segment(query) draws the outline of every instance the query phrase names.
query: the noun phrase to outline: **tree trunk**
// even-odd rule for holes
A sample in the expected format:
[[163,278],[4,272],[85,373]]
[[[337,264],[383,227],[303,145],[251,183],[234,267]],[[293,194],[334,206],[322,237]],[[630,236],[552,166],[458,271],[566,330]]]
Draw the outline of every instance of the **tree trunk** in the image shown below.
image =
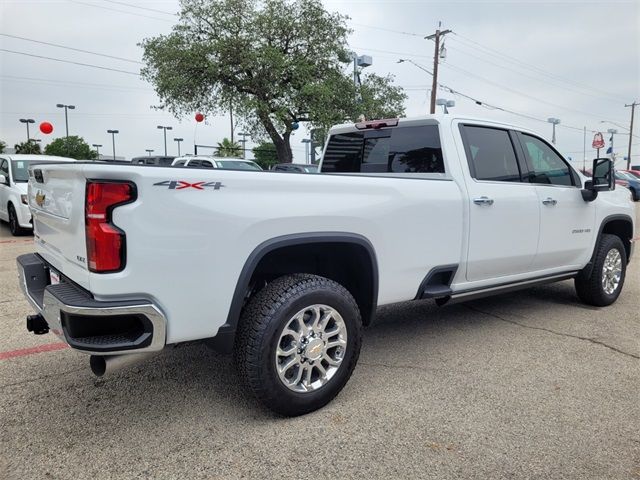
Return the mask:
[[258,112],[258,116],[265,129],[275,146],[279,163],[292,163],[293,158],[290,143],[290,139],[291,131],[287,130],[283,135],[279,134],[268,114],[264,112]]

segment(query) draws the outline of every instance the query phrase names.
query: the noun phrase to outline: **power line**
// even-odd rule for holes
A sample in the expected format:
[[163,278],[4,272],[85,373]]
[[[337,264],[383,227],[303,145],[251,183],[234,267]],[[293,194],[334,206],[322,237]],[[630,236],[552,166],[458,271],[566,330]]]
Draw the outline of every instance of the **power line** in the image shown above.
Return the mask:
[[67,46],[57,44],[49,42],[32,39],[4,33],[0,33],[0,35],[6,37],[30,42],[40,44],[51,46],[58,48],[79,52],[94,55],[108,58],[142,65],[143,63],[139,61],[134,60],[116,56],[100,53],[90,51]]
[[86,6],[93,7],[125,14],[152,19],[164,22],[172,23],[174,22],[165,18],[160,18],[146,15],[139,13],[108,7],[91,3],[88,3],[76,0],[68,0],[69,2]]
[[94,68],[104,70],[111,71],[133,75],[137,76],[141,75],[139,73],[106,67],[96,65],[77,62],[61,59],[45,56],[38,55],[22,52],[5,49],[0,48],[0,51],[37,58],[66,63]]
[[0,75],[0,78],[11,81],[23,81],[37,83],[41,83],[65,86],[86,86],[92,88],[115,90],[130,90],[151,92],[154,89],[150,88],[138,87],[119,85],[71,81],[64,81],[45,78],[30,77],[9,75]]
[[[486,46],[459,33],[455,32],[455,40],[472,44],[470,47],[477,50],[486,51],[485,54],[501,57],[512,63],[521,65],[529,69],[535,70],[544,75],[554,78],[563,82],[569,84],[585,89],[591,90],[600,94],[611,96],[610,93],[593,87],[570,80],[564,78],[539,67],[527,63],[519,59],[503,53],[498,50]],[[613,96],[612,98],[622,99],[619,97]]]
[[551,106],[583,115],[586,115],[595,118],[602,119],[602,117],[597,115],[568,107],[557,104],[557,103],[544,100],[519,91],[481,76],[469,71],[456,66],[450,63],[442,63],[447,67],[458,71],[467,75],[472,76],[480,80],[498,87],[502,89],[513,93]]
[[175,13],[169,12],[162,10],[146,7],[143,7],[136,5],[124,2],[113,0],[103,0],[104,2],[126,6],[156,13],[166,14],[167,15],[176,15]]

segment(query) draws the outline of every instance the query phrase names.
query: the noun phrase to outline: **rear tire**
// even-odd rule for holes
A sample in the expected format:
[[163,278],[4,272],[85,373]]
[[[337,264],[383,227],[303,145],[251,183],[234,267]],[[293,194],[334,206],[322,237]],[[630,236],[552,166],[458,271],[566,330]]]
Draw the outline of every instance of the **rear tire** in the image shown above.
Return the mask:
[[619,237],[611,234],[603,234],[596,248],[593,263],[593,267],[588,276],[584,269],[575,279],[575,286],[578,296],[584,303],[595,306],[608,306],[616,301],[622,290],[626,274],[627,259],[624,245]]
[[18,218],[14,206],[10,203],[8,206],[9,228],[13,236],[19,236],[27,234],[27,230],[20,227]]
[[235,347],[236,363],[241,377],[258,400],[271,410],[285,416],[298,416],[317,410],[331,401],[342,389],[349,379],[358,360],[361,344],[362,325],[359,309],[352,295],[338,283],[323,277],[307,274],[295,274],[281,277],[268,284],[249,301],[241,316]]

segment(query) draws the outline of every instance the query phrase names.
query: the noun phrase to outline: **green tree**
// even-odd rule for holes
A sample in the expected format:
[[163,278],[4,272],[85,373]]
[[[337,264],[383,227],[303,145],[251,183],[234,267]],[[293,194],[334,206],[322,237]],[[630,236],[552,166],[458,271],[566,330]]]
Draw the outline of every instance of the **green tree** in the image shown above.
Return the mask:
[[44,153],[48,155],[54,155],[68,157],[80,160],[89,160],[97,158],[97,152],[91,149],[89,145],[85,142],[83,138],[78,136],[70,136],[56,139],[45,147]]
[[278,158],[275,146],[272,142],[263,142],[256,146],[252,150],[254,157],[254,161],[258,164],[264,169],[268,169],[274,164],[278,163]]
[[32,140],[22,142],[14,145],[15,153],[20,154],[40,154],[42,153],[41,149],[40,144]]
[[359,103],[351,76],[345,68],[351,59],[346,39],[349,32],[344,15],[325,11],[320,0],[182,0],[180,18],[170,34],[144,39],[141,44],[144,50],[143,78],[152,83],[162,103],[160,107],[180,116],[198,111],[217,113],[227,110],[230,104],[252,137],[271,140],[281,162],[291,162],[290,136],[298,122],[310,122],[310,127],[326,130],[330,125],[356,119],[361,114],[374,119],[382,111],[388,116],[403,115],[403,102],[406,97],[400,88],[392,85],[392,77],[365,76],[359,92],[363,101]]
[[221,157],[233,157],[237,158],[242,157],[242,147],[236,142],[232,142],[229,138],[225,138],[220,142],[218,143],[215,151],[215,155]]
[[4,153],[5,149],[7,146],[7,145],[4,141],[0,141],[0,153]]

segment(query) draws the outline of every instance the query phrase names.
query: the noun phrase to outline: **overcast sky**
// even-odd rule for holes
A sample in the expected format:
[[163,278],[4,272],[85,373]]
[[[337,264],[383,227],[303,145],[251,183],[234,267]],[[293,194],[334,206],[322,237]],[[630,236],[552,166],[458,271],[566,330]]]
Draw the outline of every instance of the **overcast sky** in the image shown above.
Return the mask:
[[[367,71],[395,75],[397,83],[405,88],[409,97],[406,104],[407,117],[426,113],[431,77],[410,63],[397,64],[398,58],[410,59],[431,71],[433,43],[422,37],[433,32],[439,23],[455,32],[446,36],[447,55],[440,71],[439,83],[465,95],[527,117],[478,106],[471,100],[440,89],[438,96],[456,101],[454,112],[504,119],[529,127],[551,139],[551,125],[545,122],[549,116],[562,119],[557,132],[557,147],[575,161],[582,163],[583,127],[587,126],[589,151],[593,131],[617,128],[620,134],[615,137],[615,151],[626,156],[630,110],[623,105],[640,100],[640,0],[619,1],[536,1],[324,0],[327,9],[349,15],[353,32],[349,43],[356,52],[373,56],[373,64]],[[194,140],[200,144],[214,144],[230,134],[229,117],[208,118],[207,124],[196,124],[192,116],[178,119],[150,108],[159,102],[151,87],[136,75],[140,68],[141,50],[137,45],[143,38],[169,32],[179,8],[178,0],[0,0],[0,49],[95,65],[124,71],[115,72],[0,51],[0,138],[11,146],[26,139],[26,129],[18,118],[33,118],[32,136],[45,143],[64,133],[64,115],[57,102],[76,105],[69,115],[69,134],[80,135],[89,143],[103,144],[102,152],[111,153],[111,139],[106,129],[118,129],[115,154],[130,157],[144,154],[147,148],[163,153],[162,133],[156,125],[170,125],[175,129],[169,133],[169,154],[177,154],[174,137],[184,137],[183,152],[192,151]],[[38,44],[6,35],[58,44],[122,58],[114,59]],[[640,164],[640,108],[636,112],[633,162]],[[304,160],[303,129],[291,139],[296,161]],[[54,124],[54,135],[42,135],[36,127],[43,120]]]

